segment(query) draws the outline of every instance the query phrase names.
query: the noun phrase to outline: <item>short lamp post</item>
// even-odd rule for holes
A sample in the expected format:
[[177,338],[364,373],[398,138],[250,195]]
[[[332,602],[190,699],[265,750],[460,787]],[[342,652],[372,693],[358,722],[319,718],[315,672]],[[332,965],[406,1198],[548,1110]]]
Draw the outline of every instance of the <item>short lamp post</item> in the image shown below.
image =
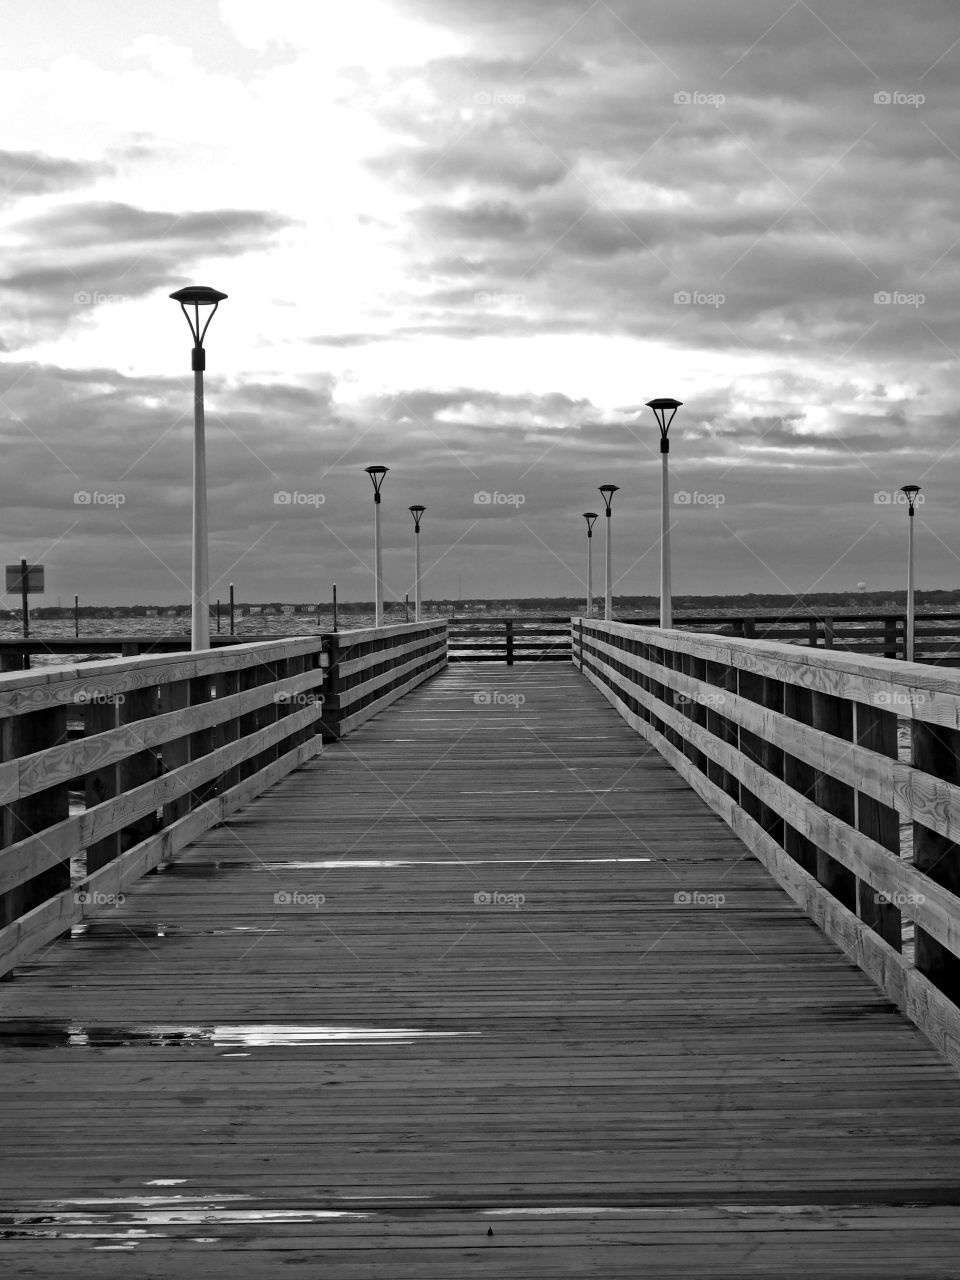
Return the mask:
[[598,487],[604,500],[606,517],[605,566],[605,611],[604,616],[606,621],[612,621],[612,545],[611,522],[612,511],[611,506],[613,494],[619,490],[619,486],[608,484]]
[[676,412],[683,402],[668,398],[658,398],[646,403],[653,410],[660,432],[661,472],[661,525],[660,550],[660,628],[672,628],[672,599],[669,531],[669,505],[670,501],[668,468],[669,446],[668,432]]
[[915,634],[915,591],[914,568],[914,527],[915,507],[917,496],[920,491],[920,486],[911,484],[902,487],[901,491],[905,496],[908,506],[908,559],[906,637],[906,661],[914,662]]
[[381,487],[385,476],[389,468],[383,466],[376,465],[365,468],[370,477],[374,487],[375,517],[375,627],[380,628],[383,624],[383,587],[380,508],[381,500]]
[[420,504],[415,504],[408,507],[414,519],[415,551],[415,623],[419,623],[421,619],[421,568],[420,531],[421,519],[426,508]]
[[[192,367],[194,374],[194,451],[193,460],[191,645],[193,650],[210,649],[208,543],[203,374],[205,367],[204,337],[219,304],[228,295],[206,286],[189,286],[169,295],[180,304],[193,336]],[[210,312],[201,328],[200,307],[211,307]],[[188,306],[193,308],[193,316],[187,311]]]
[[587,530],[587,591],[586,614],[588,618],[593,616],[592,546],[593,527],[598,517],[598,513],[587,512],[582,514],[586,522]]

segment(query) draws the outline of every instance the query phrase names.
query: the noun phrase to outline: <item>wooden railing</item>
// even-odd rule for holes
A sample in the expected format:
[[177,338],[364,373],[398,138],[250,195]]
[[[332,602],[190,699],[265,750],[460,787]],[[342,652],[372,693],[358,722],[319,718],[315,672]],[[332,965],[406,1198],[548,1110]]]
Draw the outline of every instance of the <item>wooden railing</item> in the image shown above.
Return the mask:
[[322,738],[340,738],[440,668],[446,662],[446,622],[229,645],[208,652],[131,657],[0,676],[0,975],[86,917],[122,900],[122,889],[320,751]]
[[502,662],[512,666],[516,661],[570,661],[569,615],[562,615],[539,618],[516,616],[480,616],[456,618],[449,621],[449,661]]
[[324,638],[325,662],[328,673],[322,729],[325,740],[340,738],[444,667],[447,662],[447,624],[445,620],[327,633]]
[[240,645],[208,653],[126,658],[78,667],[62,666],[0,678],[2,841],[0,848],[0,974],[7,971],[32,950],[57,936],[99,906],[107,905],[130,883],[321,749],[316,726],[322,712],[321,646],[315,638]]
[[[742,839],[793,898],[892,998],[956,1066],[960,1067],[960,711],[960,676],[926,665],[822,651],[815,653],[787,644],[733,639],[578,619],[572,624],[574,661],[625,718],[673,766]],[[909,759],[899,759],[899,740],[909,739]]]

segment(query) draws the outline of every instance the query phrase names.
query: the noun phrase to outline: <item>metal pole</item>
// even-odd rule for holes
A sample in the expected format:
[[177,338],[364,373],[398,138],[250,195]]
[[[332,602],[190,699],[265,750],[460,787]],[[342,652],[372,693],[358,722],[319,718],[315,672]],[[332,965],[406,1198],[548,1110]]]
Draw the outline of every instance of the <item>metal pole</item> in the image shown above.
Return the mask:
[[612,621],[612,559],[611,511],[608,505],[606,512],[606,534],[605,557],[605,620]]
[[404,598],[404,605],[405,623],[409,622],[409,596],[407,592]]
[[78,595],[75,595],[74,602],[75,626],[75,637],[79,639],[79,599]]
[[234,584],[230,583],[229,586],[229,627],[231,636],[235,635],[235,603]]
[[382,567],[381,539],[380,499],[378,493],[375,497],[375,565],[376,587],[375,610],[375,627],[380,628],[383,624],[383,590]]
[[907,605],[906,632],[906,661],[914,662],[915,604],[914,597],[914,508],[911,503],[909,510]]
[[28,584],[28,568],[26,560],[21,558],[21,591],[22,613],[22,622],[23,638],[29,638]]
[[194,368],[194,405],[195,411],[193,497],[192,650],[210,649],[209,626],[207,521],[203,373],[202,368]]
[[669,511],[668,440],[664,437],[661,442],[661,507],[660,624],[661,628],[672,628],[671,573],[669,533]]
[[216,602],[216,630],[218,634],[221,632],[221,602],[219,597]]
[[593,595],[592,572],[592,529],[588,529],[587,536],[587,600],[586,617],[592,617],[593,613]]
[[332,628],[333,632],[337,632],[338,628],[337,603],[337,589],[336,584],[333,584],[332,591]]
[[415,531],[415,623],[421,622],[422,603],[421,592],[421,565],[420,534],[419,527]]

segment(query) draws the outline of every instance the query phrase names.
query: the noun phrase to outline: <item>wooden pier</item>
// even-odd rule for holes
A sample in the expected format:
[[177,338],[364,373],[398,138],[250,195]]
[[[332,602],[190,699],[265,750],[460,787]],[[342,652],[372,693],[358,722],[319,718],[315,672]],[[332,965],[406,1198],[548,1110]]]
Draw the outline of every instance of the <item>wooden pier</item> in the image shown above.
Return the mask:
[[[728,674],[750,646],[713,643],[711,668],[695,666],[707,640],[667,632],[672,651],[693,656],[667,665],[654,632],[586,621],[573,632],[577,664],[442,665],[435,625],[361,633],[331,660],[278,671],[286,687],[307,688],[320,670],[338,714],[321,753],[304,745],[304,720],[291,720],[301,767],[197,837],[142,878],[118,882],[117,903],[82,903],[72,931],[23,955],[0,991],[0,1079],[4,1100],[0,1197],[0,1267],[16,1277],[258,1277],[277,1276],[551,1279],[555,1277],[950,1277],[960,1254],[960,1079],[950,1057],[949,966],[931,947],[955,940],[951,890],[934,886],[929,904],[902,904],[931,930],[921,964],[942,986],[927,1036],[943,1035],[943,1056],[864,971],[886,949],[902,958],[901,986],[916,995],[932,983],[901,950],[906,921],[868,909],[865,893],[829,915],[813,889],[847,894],[835,870],[798,848],[788,889],[804,888],[803,910],[743,842],[756,834],[713,811],[733,799],[734,746],[760,760],[756,741],[729,733],[731,716],[762,731]],[[913,813],[951,829],[953,787],[944,781],[931,819],[915,786]],[[872,838],[889,836],[882,817],[859,802],[855,816],[873,835],[841,856],[866,858]],[[735,801],[767,837],[788,835],[752,803],[744,784]],[[822,767],[845,768],[810,727],[790,739],[800,755],[820,740]],[[132,676],[131,658],[93,677],[102,689]],[[806,913],[853,934],[847,954]],[[931,696],[955,677],[917,669]],[[810,785],[817,803],[840,809],[844,797]],[[695,791],[669,758],[704,773]],[[728,703],[706,702],[705,687],[727,689]],[[867,700],[869,675],[848,681]],[[836,657],[825,680],[841,693]],[[941,690],[937,719],[956,696]],[[884,744],[873,718],[871,751]],[[774,711],[765,732],[784,732]]]

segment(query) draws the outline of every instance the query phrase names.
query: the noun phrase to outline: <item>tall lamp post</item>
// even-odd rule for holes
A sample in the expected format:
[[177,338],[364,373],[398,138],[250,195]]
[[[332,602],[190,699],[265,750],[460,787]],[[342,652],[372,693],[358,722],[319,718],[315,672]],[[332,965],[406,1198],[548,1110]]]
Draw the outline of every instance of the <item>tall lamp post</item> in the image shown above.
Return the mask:
[[[203,374],[205,367],[205,353],[203,339],[220,302],[228,295],[205,286],[188,286],[169,295],[179,303],[190,328],[194,341],[192,352],[192,369],[194,373],[194,449],[193,458],[191,646],[193,650],[210,649],[208,592],[209,588],[207,504],[206,481]],[[201,329],[200,307],[212,307]],[[187,311],[188,306],[193,307],[193,316]]]
[[593,592],[592,569],[592,547],[593,527],[598,517],[597,513],[587,512],[582,514],[587,524],[587,600],[586,613],[588,617],[593,617]]
[[920,486],[911,484],[902,487],[901,492],[905,495],[908,505],[909,524],[908,543],[907,611],[906,626],[906,661],[914,662],[915,616],[914,555],[914,527],[915,505]]
[[389,468],[383,466],[375,465],[364,468],[370,477],[374,487],[375,517],[375,627],[381,627],[383,623],[383,585],[381,539],[381,521],[380,517],[381,487],[384,478]]
[[606,621],[612,621],[612,563],[611,506],[613,494],[619,490],[619,486],[608,484],[598,487],[605,502],[606,522],[605,561],[605,611],[604,616]]
[[646,403],[654,412],[660,431],[661,477],[661,525],[660,550],[660,628],[672,628],[672,599],[669,531],[669,485],[668,468],[669,446],[668,431],[676,412],[683,402],[668,398],[658,398]]
[[425,508],[422,504],[414,504],[408,508],[414,518],[415,546],[415,621],[418,624],[421,620],[421,564],[420,541],[420,524]]

